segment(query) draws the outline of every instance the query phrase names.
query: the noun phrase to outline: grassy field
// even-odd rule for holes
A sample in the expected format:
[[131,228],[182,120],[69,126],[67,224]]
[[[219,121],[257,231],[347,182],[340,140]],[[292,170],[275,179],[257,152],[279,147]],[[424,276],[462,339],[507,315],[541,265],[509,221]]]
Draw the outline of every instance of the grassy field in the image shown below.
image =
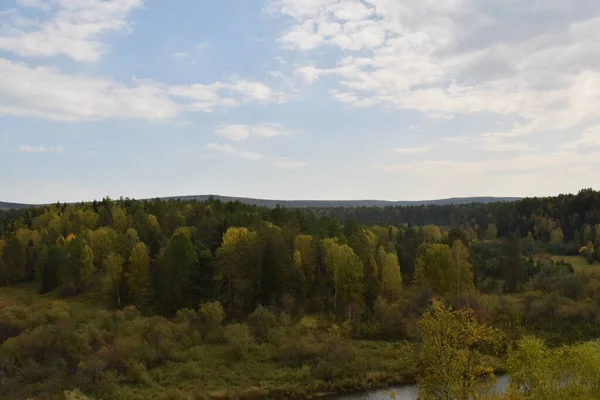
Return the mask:
[[593,264],[588,264],[587,260],[582,256],[552,256],[553,261],[563,261],[572,265],[576,272],[600,274],[600,263],[596,262],[595,260]]

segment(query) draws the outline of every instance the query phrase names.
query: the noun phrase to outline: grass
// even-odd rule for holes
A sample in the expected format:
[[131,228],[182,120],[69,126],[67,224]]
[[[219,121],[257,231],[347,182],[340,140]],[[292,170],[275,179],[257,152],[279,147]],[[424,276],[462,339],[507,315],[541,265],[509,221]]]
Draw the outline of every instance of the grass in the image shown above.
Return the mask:
[[586,258],[582,256],[552,256],[552,260],[557,261],[555,262],[562,261],[571,264],[576,272],[596,274],[596,273],[600,273],[600,263],[596,262],[595,260],[593,264],[588,264]]
[[[184,349],[170,360],[149,370],[146,383],[119,383],[118,398],[135,400],[158,399],[282,399],[306,399],[327,394],[386,386],[391,384],[412,383],[417,372],[411,344],[403,342],[363,341],[354,340],[355,357],[351,365],[342,365],[338,367],[350,370],[328,379],[319,377],[310,365],[290,366],[276,359],[277,347],[269,343],[258,345],[242,360],[233,360],[228,346],[203,342]],[[0,287],[0,310],[12,304],[28,306],[36,310],[51,309],[57,303],[62,303],[74,311],[86,312],[93,316],[95,312],[104,309],[94,294],[62,299],[55,293],[40,295],[35,284],[24,284],[10,287]]]
[[194,354],[194,360],[180,363],[169,363],[150,372],[154,383],[151,387],[134,386],[123,388],[123,396],[128,399],[169,398],[174,394],[180,398],[202,398],[215,399],[236,398],[241,399],[284,398],[299,399],[346,391],[350,391],[383,386],[391,384],[412,382],[415,371],[406,363],[407,345],[399,343],[371,342],[356,341],[355,345],[357,352],[357,363],[361,364],[360,372],[355,376],[326,381],[314,377],[308,366],[294,368],[283,366],[272,361],[268,354],[275,350],[268,345],[264,345],[244,360],[234,362],[230,361],[223,346],[215,345],[200,345],[189,350]]

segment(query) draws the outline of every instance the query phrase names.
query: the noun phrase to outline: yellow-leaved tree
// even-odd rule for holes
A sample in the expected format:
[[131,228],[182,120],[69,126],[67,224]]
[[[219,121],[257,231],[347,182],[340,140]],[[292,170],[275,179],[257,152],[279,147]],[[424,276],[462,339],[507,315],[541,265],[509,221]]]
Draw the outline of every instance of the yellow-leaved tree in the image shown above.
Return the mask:
[[418,346],[418,355],[421,371],[418,377],[419,389],[419,398],[430,400],[469,400],[479,398],[480,394],[488,392],[493,386],[496,380],[492,368],[486,365],[483,361],[484,354],[492,354],[498,351],[502,342],[501,332],[496,329],[480,323],[471,309],[452,310],[442,301],[434,299],[430,307],[418,323],[420,339]]

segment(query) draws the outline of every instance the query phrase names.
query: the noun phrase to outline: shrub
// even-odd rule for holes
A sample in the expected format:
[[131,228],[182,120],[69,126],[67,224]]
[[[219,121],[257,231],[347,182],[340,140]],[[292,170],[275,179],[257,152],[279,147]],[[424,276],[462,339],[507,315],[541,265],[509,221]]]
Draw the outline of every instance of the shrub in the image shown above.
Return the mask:
[[236,324],[238,323],[226,326],[224,332],[224,338],[234,358],[239,359],[245,358],[251,349],[254,347],[255,343],[248,325],[246,324]]
[[213,336],[213,337],[219,334],[220,328],[225,317],[225,314],[222,306],[220,302],[217,301],[213,302],[208,302],[202,303],[199,309],[199,315],[201,327],[201,331],[204,335]]
[[269,333],[277,324],[277,318],[275,314],[262,306],[259,306],[253,313],[249,315],[248,320],[248,324],[255,338],[260,342],[266,342],[269,338]]

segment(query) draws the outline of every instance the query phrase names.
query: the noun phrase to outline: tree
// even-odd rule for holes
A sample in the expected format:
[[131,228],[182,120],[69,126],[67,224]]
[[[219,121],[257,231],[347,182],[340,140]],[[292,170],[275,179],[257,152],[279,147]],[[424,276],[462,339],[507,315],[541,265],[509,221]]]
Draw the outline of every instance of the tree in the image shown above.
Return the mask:
[[25,278],[27,271],[27,256],[26,249],[17,236],[13,235],[6,240],[3,252],[3,270],[1,271],[3,280],[8,285],[13,284]]
[[120,234],[124,234],[131,225],[131,217],[127,215],[126,210],[116,205],[111,208],[112,224],[115,231]]
[[200,305],[199,310],[199,315],[201,324],[202,332],[205,335],[215,331],[220,328],[225,317],[225,313],[222,306],[220,302],[216,301],[212,302],[205,302]]
[[161,302],[166,313],[172,314],[178,309],[191,306],[190,301],[193,296],[191,289],[191,278],[196,268],[197,258],[197,254],[193,244],[188,236],[182,233],[173,236],[164,250],[161,259],[162,274],[161,275]]
[[507,236],[507,238],[503,245],[503,253],[502,264],[503,278],[505,282],[505,288],[506,292],[515,292],[519,290],[527,278],[527,274],[525,262],[522,255],[521,242],[515,235],[511,234]]
[[423,226],[422,230],[424,238],[425,241],[431,243],[436,243],[442,240],[442,234],[440,229],[439,226],[435,225],[425,225],[427,226]]
[[563,243],[564,239],[564,235],[562,229],[559,227],[551,231],[550,236],[550,243],[554,245],[561,244]]
[[135,302],[138,304],[142,302],[145,298],[148,287],[149,279],[148,274],[151,260],[149,254],[147,246],[142,242],[138,242],[132,249],[129,259],[129,269],[126,274],[127,285]]
[[587,245],[584,246],[579,249],[579,254],[586,258],[588,264],[592,264],[594,260],[593,259],[594,251],[595,253],[594,244],[590,241],[588,241]]
[[418,258],[415,274],[415,280],[417,284],[428,286],[436,292],[441,295],[449,291],[453,288],[456,277],[453,272],[453,256],[451,250],[447,245],[441,244],[433,244],[426,247],[423,252]]
[[589,242],[593,242],[594,238],[594,233],[591,226],[589,225],[585,225],[583,237],[584,236],[585,243]]
[[64,273],[61,274],[61,278],[66,279],[61,282],[64,283],[72,283],[78,291],[82,290],[93,273],[95,269],[93,259],[93,252],[90,246],[86,244],[80,236],[72,236],[67,238],[66,252],[67,254]]
[[511,385],[514,391],[519,392],[527,399],[534,400],[560,400],[569,398],[576,399],[595,399],[600,391],[600,345],[595,342],[558,347],[552,349],[547,347],[541,339],[527,336],[518,341],[516,345],[509,351],[507,363],[508,370],[511,376]]
[[49,248],[48,255],[41,275],[40,292],[43,294],[55,289],[60,285],[61,277],[59,276],[59,272],[66,262],[67,256],[65,248],[59,244],[55,244]]
[[6,264],[4,260],[4,252],[6,247],[6,243],[4,239],[0,239],[0,279],[3,279],[8,285],[9,279],[8,281],[9,272]]
[[457,240],[461,240],[461,241],[465,247],[469,246],[470,240],[470,239],[467,234],[463,229],[459,229],[456,228],[452,229],[448,232],[448,244],[451,245]]
[[473,311],[469,309],[464,309],[453,311],[441,301],[434,299],[430,307],[418,323],[419,338],[418,357],[421,368],[421,372],[418,377],[419,389],[419,396],[426,399],[439,400],[453,399],[460,400],[467,400],[479,398],[480,389],[492,388],[495,378],[492,368],[483,363],[483,354],[493,353],[499,349],[501,341],[501,335],[499,331],[486,325],[479,323]]
[[382,284],[384,293],[393,300],[398,297],[401,291],[402,283],[402,278],[399,264],[397,255],[392,253],[387,253],[385,259],[382,270]]
[[498,230],[495,224],[494,223],[490,223],[487,228],[484,237],[485,235],[485,239],[489,240],[493,240],[496,239],[498,231]]
[[303,273],[309,287],[314,283],[316,272],[316,255],[315,244],[311,235],[297,235],[294,241],[294,263]]
[[122,288],[123,267],[124,261],[122,257],[118,254],[113,252],[107,255],[105,259],[103,264],[105,277],[105,282],[106,286],[110,291],[114,291],[116,298],[118,307],[121,308],[122,304],[121,298],[122,294],[121,286]]
[[524,241],[524,247],[528,254],[530,254],[535,251],[536,242],[531,231],[529,231]]
[[116,251],[117,247],[118,234],[115,230],[109,227],[101,227],[94,231],[90,231],[88,235],[88,242],[90,245],[94,254],[94,264],[97,269],[101,269],[105,259],[111,252]]
[[255,308],[261,292],[264,245],[258,233],[249,231],[245,228],[229,228],[223,236],[223,244],[217,251],[215,257],[215,279],[218,285],[222,303],[229,314],[237,312],[250,312]]
[[322,242],[325,252],[324,259],[328,274],[333,280],[335,290],[334,295],[334,312],[337,312],[337,306],[339,299],[348,309],[349,316],[351,316],[351,306],[354,304],[361,304],[363,299],[363,289],[364,267],[360,259],[348,245],[339,245],[336,240],[331,239],[327,239]]
[[456,292],[457,300],[460,298],[460,294],[468,292],[474,289],[473,274],[473,268],[469,261],[469,252],[461,240],[457,239],[453,244],[451,250],[454,263],[453,270],[455,277],[453,280],[454,288]]

